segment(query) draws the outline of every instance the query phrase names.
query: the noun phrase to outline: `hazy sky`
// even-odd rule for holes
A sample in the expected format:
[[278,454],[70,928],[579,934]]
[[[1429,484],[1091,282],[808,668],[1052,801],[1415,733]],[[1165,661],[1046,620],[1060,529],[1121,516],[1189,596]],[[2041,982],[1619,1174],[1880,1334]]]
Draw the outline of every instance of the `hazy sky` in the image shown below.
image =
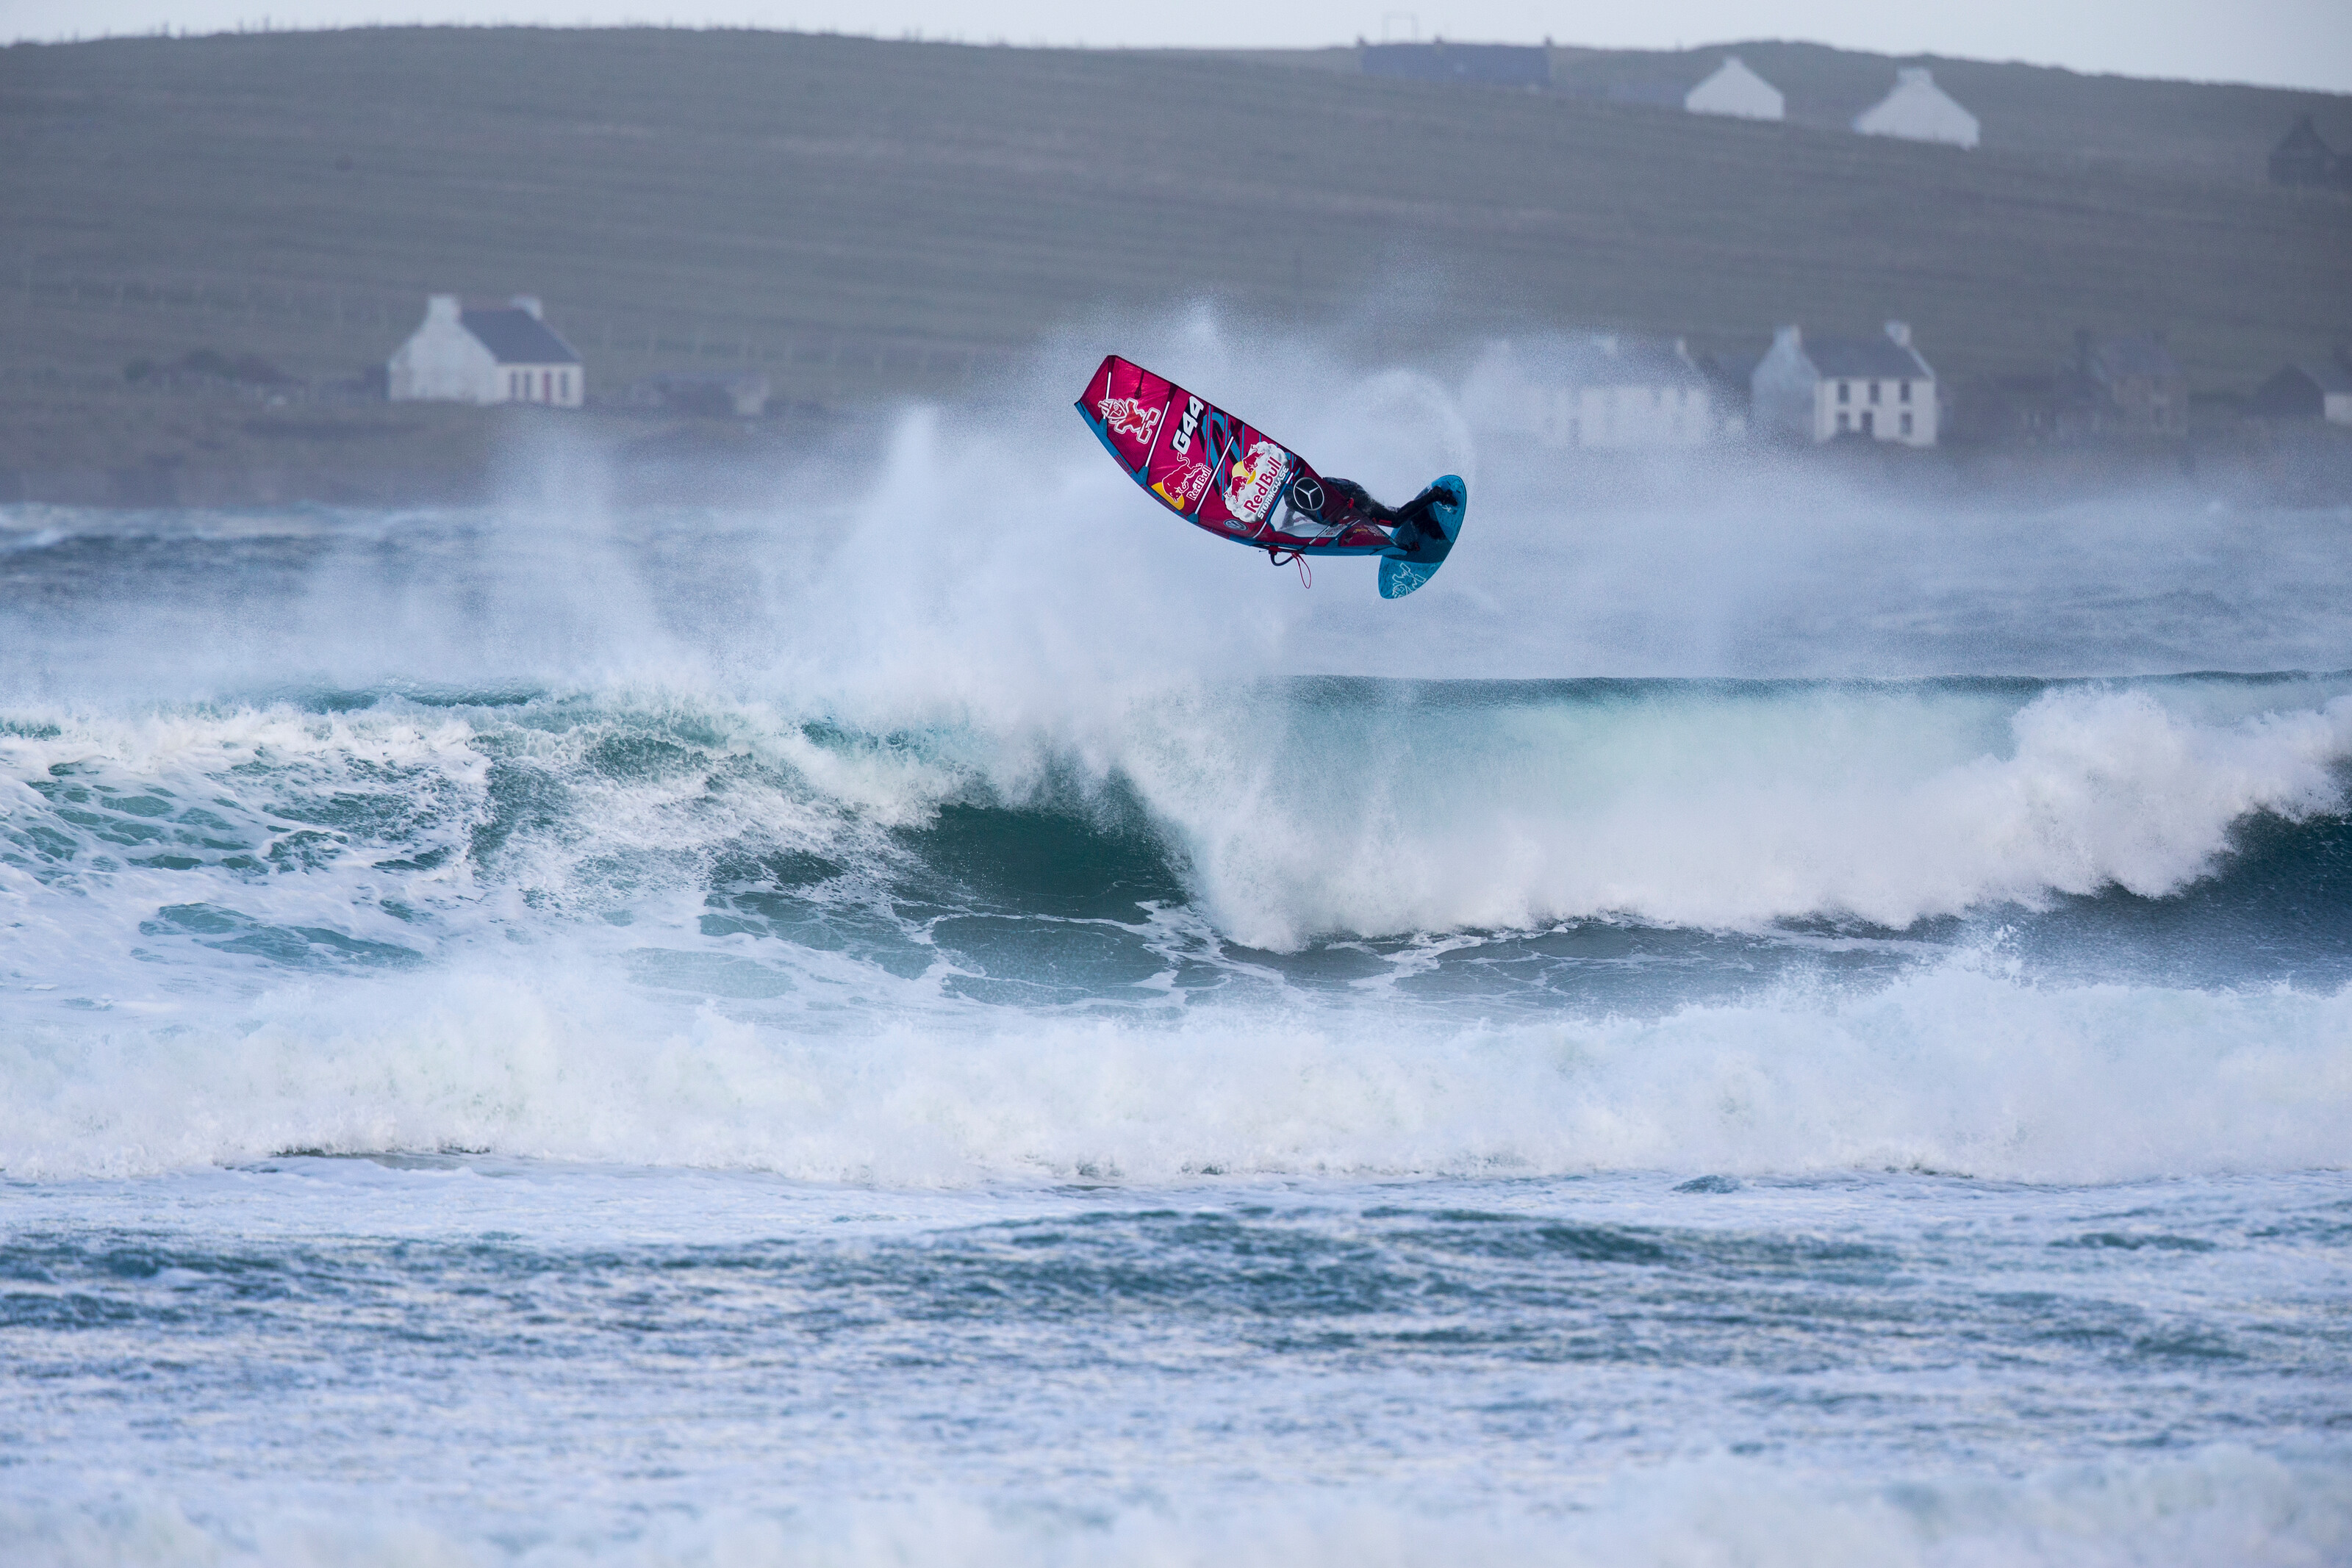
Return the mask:
[[1185,0],[1181,4],[1137,4],[1129,0],[0,0],[0,37],[11,41],[157,30],[218,31],[245,26],[320,26],[386,22],[662,23],[736,25],[1054,44],[1292,47],[1411,36],[1657,48],[1752,37],[1790,37],[1891,53],[1918,52],[2053,64],[2084,71],[2267,83],[2352,91],[2352,0],[1979,0],[1968,5],[1897,0],[1652,0],[1639,6],[1544,4],[1517,0]]

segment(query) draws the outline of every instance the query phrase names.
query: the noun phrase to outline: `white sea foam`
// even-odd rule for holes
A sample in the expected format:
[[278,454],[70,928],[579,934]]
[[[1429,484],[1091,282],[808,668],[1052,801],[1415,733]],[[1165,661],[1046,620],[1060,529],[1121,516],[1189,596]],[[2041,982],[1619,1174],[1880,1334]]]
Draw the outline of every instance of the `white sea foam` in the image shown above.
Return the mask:
[[1452,1024],[1376,1007],[1198,1008],[1174,1019],[876,1009],[822,1031],[661,1001],[596,968],[499,968],[285,986],[226,1016],[22,1020],[0,1042],[0,1169],[19,1177],[139,1174],[255,1159],[280,1152],[469,1149],[563,1159],[760,1168],[806,1179],[915,1186],[1091,1175],[1160,1183],[1219,1173],[1538,1174],[1630,1168],[1786,1173],[1912,1167],[2002,1177],[2097,1182],[2147,1175],[2285,1170],[2352,1164],[2352,992],[2215,992],[2130,986],[2044,987],[1958,960],[1863,993],[1783,993],[1747,1003],[1685,1007],[1659,1019]]
[[1202,897],[1223,929],[1256,945],[1285,948],[1320,933],[1527,927],[1603,913],[1723,928],[1810,915],[1849,915],[1899,928],[1925,917],[2118,886],[2152,898],[2176,893],[2213,868],[2235,827],[2258,811],[2295,819],[2343,810],[2342,764],[2352,756],[2352,698],[2226,721],[2169,706],[2154,692],[2057,689],[2026,704],[1945,693],[1874,695],[1837,689],[1444,712],[1433,704],[1239,716],[1204,703],[1180,727],[1138,733],[1117,758],[1188,852]]
[[494,1539],[380,1512],[281,1504],[258,1516],[216,1499],[199,1508],[152,1490],[100,1500],[0,1502],[0,1523],[22,1568],[90,1568],[203,1562],[225,1568],[388,1568],[394,1564],[529,1564],[532,1568],[663,1568],[710,1563],[861,1568],[867,1564],[1153,1568],[1497,1563],[1600,1568],[1735,1563],[1755,1568],[2188,1568],[2224,1562],[2250,1568],[2313,1568],[2352,1551],[2352,1484],[2338,1467],[2217,1447],[2180,1458],[2106,1461],[2009,1479],[1927,1477],[1893,1482],[1809,1475],[1723,1458],[1622,1478],[1578,1512],[1416,1511],[1379,1497],[1342,1491],[1283,1503],[1177,1499],[1111,1508],[992,1507],[950,1495],[919,1495],[898,1502],[824,1502],[777,1513],[722,1510],[663,1515],[624,1533],[582,1530],[559,1516],[506,1529]]
[[[1924,918],[2119,887],[2149,898],[2174,894],[2216,869],[2242,825],[2262,813],[2294,821],[2345,810],[2352,705],[2340,682],[2059,687],[2033,695],[1939,687],[1635,688],[1598,695],[1536,689],[1506,698],[1405,686],[1339,696],[1280,685],[1166,693],[1076,720],[908,731],[870,712],[866,734],[814,739],[788,704],[662,696],[460,718],[404,705],[338,716],[247,709],[76,718],[0,738],[0,832],[38,822],[74,835],[31,788],[68,767],[119,789],[154,785],[245,811],[257,840],[298,827],[271,814],[286,797],[382,800],[409,837],[345,836],[337,883],[278,879],[268,886],[131,873],[82,883],[86,903],[42,910],[68,946],[82,920],[127,930],[164,903],[217,894],[261,918],[274,903],[375,897],[374,861],[463,841],[490,813],[487,779],[493,756],[527,765],[558,785],[562,803],[509,835],[499,885],[560,907],[608,907],[616,857],[642,886],[745,832],[870,858],[881,830],[926,822],[950,800],[1036,803],[1049,788],[1131,786],[1217,928],[1250,946],[1287,950],[1318,936],[1519,928],[1603,915],[1712,928],[1752,928],[1791,917],[1856,917],[1898,929]],[[672,777],[615,778],[593,764],[596,746],[682,727],[701,761]],[[759,763],[760,776],[707,787],[730,758]]]
[[[1087,747],[1037,733],[940,732],[926,745],[821,742],[770,707],[689,706],[681,716],[711,756],[763,758],[771,772],[714,791],[701,771],[615,779],[582,762],[603,740],[647,733],[644,706],[509,718],[394,706],[345,716],[243,709],[76,719],[0,738],[0,828],[80,831],[30,787],[55,779],[170,789],[249,835],[317,838],[312,860],[268,873],[120,868],[42,882],[29,862],[0,867],[10,1026],[0,1039],[0,1167],[18,1176],[142,1173],[253,1159],[285,1150],[481,1148],[530,1156],[766,1168],[812,1179],[921,1185],[1093,1173],[1154,1182],[1222,1172],[1538,1173],[1635,1167],[1789,1172],[1894,1166],[2066,1180],[2344,1165],[2352,1148],[2352,992],[2038,984],[1965,955],[1877,988],[1779,990],[1641,1017],[1483,1021],[1473,1008],[1400,1009],[1373,1002],[1177,1003],[1148,989],[1097,1016],[957,1001],[934,973],[904,978],[847,952],[696,932],[708,856],[751,831],[888,874],[888,826],[925,821],[944,800],[1042,789],[1043,758]],[[1258,688],[1230,706],[1161,698],[1097,735],[1089,778],[1131,779],[1226,934],[1273,946],[1311,932],[1508,925],[1612,910],[1698,925],[1850,911],[1884,921],[2116,885],[2162,897],[2210,871],[2248,813],[2339,810],[2352,699],[2307,687],[2197,684],[2128,690],[1769,689],[1465,704],[1408,690],[1328,701]],[[202,905],[281,930],[324,929],[428,963],[393,976],[288,970],[153,928],[160,909]],[[491,757],[529,761],[562,782],[562,810],[479,865],[464,850],[488,815]],[[399,821],[331,843],[287,809],[297,798]],[[430,870],[381,869],[425,848],[450,852]],[[680,990],[772,999],[685,1008]]]

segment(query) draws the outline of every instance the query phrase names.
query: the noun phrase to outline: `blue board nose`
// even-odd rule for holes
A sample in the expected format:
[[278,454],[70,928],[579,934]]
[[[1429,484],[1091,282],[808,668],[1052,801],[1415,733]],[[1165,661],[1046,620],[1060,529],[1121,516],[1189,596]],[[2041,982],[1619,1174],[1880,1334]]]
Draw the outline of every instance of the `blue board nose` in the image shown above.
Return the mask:
[[1415,548],[1412,559],[1400,554],[1381,556],[1378,588],[1382,598],[1398,599],[1410,594],[1432,579],[1457,539],[1466,511],[1466,483],[1457,475],[1446,475],[1433,482],[1429,489],[1444,492],[1444,497],[1431,502],[1428,514],[1443,537],[1435,542],[1425,541]]
[[1458,476],[1448,474],[1433,482],[1432,488],[1445,492],[1449,499],[1433,505],[1432,511],[1443,528],[1450,543],[1456,536],[1466,507],[1466,483]]

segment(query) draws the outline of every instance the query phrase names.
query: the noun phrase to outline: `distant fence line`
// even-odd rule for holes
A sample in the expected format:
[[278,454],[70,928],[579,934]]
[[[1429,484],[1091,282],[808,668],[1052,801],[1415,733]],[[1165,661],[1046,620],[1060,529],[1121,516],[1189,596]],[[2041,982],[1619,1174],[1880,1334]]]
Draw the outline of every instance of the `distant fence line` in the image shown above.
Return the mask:
[[[808,366],[834,372],[971,377],[1009,367],[1020,352],[1002,346],[957,343],[904,334],[849,331],[811,324],[794,327],[779,339],[772,323],[749,330],[741,320],[682,319],[675,313],[621,314],[557,308],[549,312],[550,323],[593,366],[597,354],[650,361],[682,358],[696,362],[790,371]],[[233,325],[332,331],[341,340],[366,338],[387,358],[423,319],[423,295],[314,289],[266,284],[164,283],[142,279],[96,279],[41,273],[28,265],[12,291],[20,310],[72,309],[127,314],[152,311],[215,321],[225,329]]]

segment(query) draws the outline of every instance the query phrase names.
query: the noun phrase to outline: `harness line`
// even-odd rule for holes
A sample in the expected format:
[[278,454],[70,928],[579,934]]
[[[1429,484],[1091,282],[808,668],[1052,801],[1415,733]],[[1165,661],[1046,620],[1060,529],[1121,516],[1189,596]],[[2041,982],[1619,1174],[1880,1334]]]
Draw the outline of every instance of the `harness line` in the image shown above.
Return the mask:
[[1303,588],[1312,589],[1311,570],[1305,559],[1303,551],[1295,549],[1290,550],[1286,561],[1280,547],[1267,546],[1266,550],[1270,564],[1277,566],[1292,562],[1297,563]]

